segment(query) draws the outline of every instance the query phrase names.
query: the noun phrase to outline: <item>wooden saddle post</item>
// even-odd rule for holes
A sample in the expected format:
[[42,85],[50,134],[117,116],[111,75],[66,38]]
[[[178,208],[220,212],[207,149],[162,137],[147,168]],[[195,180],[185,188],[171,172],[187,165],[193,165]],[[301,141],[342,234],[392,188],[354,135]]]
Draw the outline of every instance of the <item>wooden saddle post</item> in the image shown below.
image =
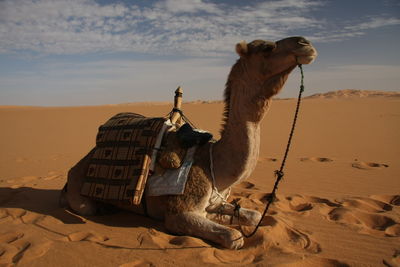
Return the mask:
[[181,112],[182,99],[183,91],[181,87],[179,86],[175,91],[174,103],[174,107],[171,114],[170,119],[172,124],[175,124],[179,126],[181,125],[183,121],[182,118],[182,110]]

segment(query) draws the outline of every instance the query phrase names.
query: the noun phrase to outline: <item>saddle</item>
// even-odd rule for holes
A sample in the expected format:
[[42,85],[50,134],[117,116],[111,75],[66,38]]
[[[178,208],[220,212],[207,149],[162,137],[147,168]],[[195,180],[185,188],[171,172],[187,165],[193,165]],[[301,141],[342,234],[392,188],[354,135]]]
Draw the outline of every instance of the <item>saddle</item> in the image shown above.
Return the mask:
[[156,147],[156,142],[166,120],[165,118],[147,118],[141,115],[133,113],[119,113],[111,118],[104,124],[100,126],[96,139],[96,146],[89,161],[89,165],[81,191],[81,195],[89,197],[93,199],[110,202],[117,202],[130,205],[139,205],[144,191],[152,160],[157,152]]
[[202,145],[208,142],[213,136],[209,133],[194,129],[186,123],[173,131],[166,132],[172,125],[168,118],[159,117],[149,118],[133,113],[119,113],[111,118],[104,124],[100,126],[96,139],[96,146],[89,161],[88,169],[81,190],[81,195],[100,201],[125,205],[140,205],[147,181],[155,168],[156,161],[161,168],[166,169],[181,168],[187,149],[196,145]]

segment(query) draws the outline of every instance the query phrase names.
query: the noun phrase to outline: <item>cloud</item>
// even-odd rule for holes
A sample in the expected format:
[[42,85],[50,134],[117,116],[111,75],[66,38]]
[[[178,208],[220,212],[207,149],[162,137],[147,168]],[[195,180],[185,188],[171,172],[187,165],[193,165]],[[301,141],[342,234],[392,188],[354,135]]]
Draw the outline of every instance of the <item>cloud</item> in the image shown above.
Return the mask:
[[200,0],[160,0],[145,6],[140,6],[132,1],[128,1],[109,4],[100,4],[94,0],[1,0],[0,5],[0,53],[30,54],[35,53],[42,55],[54,54],[63,55],[68,54],[130,52],[198,56],[220,56],[232,51],[232,46],[238,41],[244,39],[249,41],[258,38],[276,40],[300,32],[319,42],[336,41],[362,35],[369,29],[400,24],[397,18],[375,17],[366,21],[362,17],[358,23],[350,22],[337,29],[330,29],[329,22],[312,17],[312,12],[324,7],[325,2],[317,0],[280,0],[259,2],[225,3]]
[[214,14],[221,14],[220,10],[215,4],[211,3],[206,3],[201,0],[165,0],[167,1],[158,2],[155,6],[157,7],[155,8],[165,9],[169,12],[174,13],[195,13],[203,11],[204,12]]
[[364,22],[351,26],[346,26],[345,29],[348,30],[358,31],[370,29],[374,29],[388,26],[392,26],[399,25],[400,23],[400,19],[399,19],[392,17],[386,18],[388,17],[374,17],[367,20],[369,21]]
[[339,41],[365,35],[368,30],[381,28],[384,27],[395,26],[400,24],[400,19],[393,17],[388,17],[384,15],[379,17],[377,16],[371,17],[367,17],[364,21],[357,23],[353,23],[350,25],[344,26],[341,28],[325,31],[318,32],[311,36],[309,36],[309,39],[315,42],[326,42]]
[[93,0],[5,0],[0,2],[0,50],[18,53],[25,51],[31,51],[43,54],[75,54],[91,52],[118,52],[125,51],[164,54],[203,55],[209,53],[214,54],[231,52],[233,44],[241,39],[260,38],[276,39],[285,36],[293,30],[316,26],[317,22],[307,16],[308,9],[319,4],[315,0],[279,0],[271,2],[240,6],[206,2],[199,0],[171,0],[159,1],[148,7],[131,4],[111,4],[101,5]]

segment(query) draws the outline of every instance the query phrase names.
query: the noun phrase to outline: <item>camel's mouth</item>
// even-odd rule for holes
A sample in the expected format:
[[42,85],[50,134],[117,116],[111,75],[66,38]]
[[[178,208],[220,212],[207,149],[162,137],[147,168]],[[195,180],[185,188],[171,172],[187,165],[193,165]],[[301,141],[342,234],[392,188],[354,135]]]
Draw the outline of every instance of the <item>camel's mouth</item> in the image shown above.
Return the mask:
[[298,44],[302,46],[294,51],[298,65],[299,64],[310,64],[314,61],[318,54],[316,50],[311,44],[307,43],[300,43]]

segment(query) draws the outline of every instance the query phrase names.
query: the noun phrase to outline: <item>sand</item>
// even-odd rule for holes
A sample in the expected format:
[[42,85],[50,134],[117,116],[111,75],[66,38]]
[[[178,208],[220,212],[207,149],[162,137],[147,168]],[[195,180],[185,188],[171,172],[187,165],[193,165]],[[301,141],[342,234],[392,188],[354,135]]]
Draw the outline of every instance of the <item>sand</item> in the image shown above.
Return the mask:
[[[284,178],[278,190],[278,199],[255,236],[246,240],[244,248],[237,251],[228,250],[194,237],[170,235],[160,222],[125,211],[105,216],[81,217],[58,207],[59,191],[65,183],[67,171],[93,147],[98,126],[116,113],[126,111],[141,113],[147,116],[163,116],[171,110],[171,104],[132,104],[91,107],[0,107],[0,114],[0,241],[0,266],[148,266],[205,266],[209,265],[260,266],[400,266],[400,97],[344,97],[326,98],[320,96],[304,100]],[[268,193],[272,188],[274,180],[273,171],[278,168],[284,151],[295,105],[293,100],[275,100],[262,125],[262,146],[257,168],[248,180],[234,187],[231,199],[238,198],[243,207],[262,210]],[[183,104],[184,113],[199,127],[211,131],[218,139],[223,105],[217,102],[194,102]]]

